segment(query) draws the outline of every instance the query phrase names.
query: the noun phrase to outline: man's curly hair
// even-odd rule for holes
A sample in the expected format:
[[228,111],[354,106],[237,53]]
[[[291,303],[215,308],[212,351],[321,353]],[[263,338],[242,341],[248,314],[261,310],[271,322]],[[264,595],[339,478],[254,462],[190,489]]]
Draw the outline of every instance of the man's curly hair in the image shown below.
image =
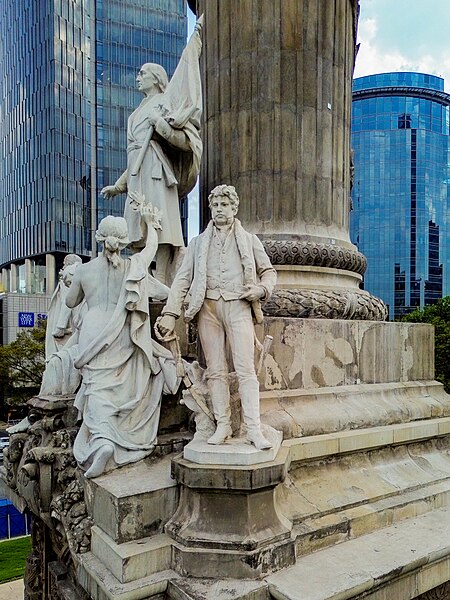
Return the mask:
[[211,203],[214,198],[222,196],[228,196],[231,205],[236,207],[237,210],[239,204],[239,198],[236,191],[234,186],[223,184],[215,187],[210,193],[208,197],[209,207],[211,207]]

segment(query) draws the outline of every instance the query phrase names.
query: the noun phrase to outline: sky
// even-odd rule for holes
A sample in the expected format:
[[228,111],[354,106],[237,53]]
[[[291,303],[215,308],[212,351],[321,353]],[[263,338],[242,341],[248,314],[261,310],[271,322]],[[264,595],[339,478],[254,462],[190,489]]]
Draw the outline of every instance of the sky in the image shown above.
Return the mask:
[[[360,0],[360,15],[358,31],[358,40],[360,48],[356,62],[355,77],[372,74],[393,71],[417,71],[440,76],[445,79],[445,90],[450,93],[450,0]],[[189,35],[195,23],[195,16],[188,9]]]
[[450,92],[450,0],[360,0],[360,15],[358,31],[358,40],[360,47],[355,66],[355,77],[378,73],[394,71],[417,71],[440,76],[445,79],[445,91]]
[[[360,0],[360,14],[358,30],[358,41],[360,45],[355,67],[355,77],[393,71],[418,71],[443,77],[445,81],[445,91],[450,92],[450,0]],[[198,233],[198,193],[196,189],[189,204],[189,238]],[[192,31],[195,21],[193,14],[188,10],[188,25],[189,35]]]

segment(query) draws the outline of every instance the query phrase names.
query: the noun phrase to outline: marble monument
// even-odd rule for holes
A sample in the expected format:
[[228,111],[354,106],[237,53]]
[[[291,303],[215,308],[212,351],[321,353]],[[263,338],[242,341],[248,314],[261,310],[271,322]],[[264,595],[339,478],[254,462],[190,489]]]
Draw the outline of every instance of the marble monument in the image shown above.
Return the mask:
[[170,81],[164,68],[158,64],[147,63],[142,66],[137,75],[137,87],[144,94],[144,99],[128,119],[127,136],[127,169],[114,184],[104,187],[101,192],[107,198],[123,193],[128,194],[125,203],[124,216],[127,221],[131,245],[136,251],[144,246],[146,235],[146,225],[140,217],[130,193],[138,192],[160,210],[162,227],[158,234],[159,242],[156,258],[156,276],[165,283],[170,263],[173,259],[172,250],[184,246],[180,218],[179,199],[187,195],[194,187],[199,172],[202,149],[200,130],[202,107],[202,97],[199,66],[199,58],[202,46],[200,34],[202,23],[199,19],[195,30],[184,50],[177,68]]
[[[184,398],[187,404],[198,391],[207,399],[203,414],[213,413],[218,425],[209,431],[209,450],[238,447],[234,435],[236,397],[242,402],[251,440],[254,425],[271,426],[283,434],[282,446],[255,452],[272,453],[265,462],[242,464],[197,462],[181,451],[191,432],[177,431],[164,451],[94,477],[86,477],[73,459],[72,448],[77,431],[76,412],[57,402],[31,401],[29,433],[15,433],[5,457],[7,481],[13,497],[34,512],[33,552],[25,579],[28,599],[159,600],[330,600],[341,598],[360,600],[431,600],[448,597],[450,588],[450,547],[448,542],[450,506],[450,397],[434,378],[432,327],[421,324],[385,322],[385,305],[359,287],[366,260],[349,240],[348,223],[351,164],[349,120],[358,10],[358,0],[191,0],[193,8],[204,15],[202,74],[205,89],[203,198],[220,185],[211,225],[191,244],[158,326],[160,335],[168,339],[186,299],[188,320],[197,313],[207,366],[205,374],[166,353],[166,364],[176,364],[176,377],[195,379]],[[81,365],[88,384],[91,364],[97,378],[102,354],[107,358],[106,370],[113,371],[107,330],[104,337],[98,330],[103,313],[84,334],[95,336],[92,359]],[[258,339],[274,339],[261,368],[255,369],[250,336],[252,313],[258,318],[260,300],[264,298],[265,321],[254,326]],[[125,335],[124,353],[135,353],[131,323],[145,307],[131,299],[126,319],[120,303],[111,331],[130,321],[117,335]],[[235,220],[231,187],[223,188],[223,181],[236,186],[243,200],[239,213],[244,227]],[[129,192],[132,209],[156,199],[133,195]],[[85,268],[79,266],[69,294],[75,295]],[[234,367],[229,408],[225,376]],[[224,337],[229,339],[232,357],[225,360]],[[156,356],[145,316],[146,340]],[[233,319],[244,316],[243,335]],[[277,271],[276,283],[263,246]],[[86,412],[86,421],[93,430],[98,426]],[[119,278],[114,267],[108,268],[112,281]],[[157,235],[147,223],[156,251]],[[121,279],[111,292],[116,301]],[[194,320],[188,322],[189,334],[195,333]],[[197,419],[202,434],[209,429]],[[128,383],[139,388],[140,377]],[[153,366],[145,375],[152,382]]]
[[[163,392],[174,393],[179,383],[171,354],[151,338],[148,301],[152,298],[160,300],[167,296],[167,288],[148,273],[148,269],[155,255],[158,245],[157,230],[161,227],[158,209],[141,201],[139,212],[146,225],[147,231],[145,248],[125,260],[119,252],[129,244],[127,224],[124,218],[109,216],[100,222],[96,235],[96,240],[104,246],[101,255],[77,269],[66,298],[66,304],[73,309],[86,299],[87,308],[80,330],[77,355],[74,364],[82,375],[82,383],[73,405],[78,409],[83,421],[74,445],[74,456],[85,472],[85,477],[95,477],[112,468],[140,460],[154,451],[159,421],[160,405]],[[137,193],[131,193],[133,198],[139,200]]]
[[247,439],[259,450],[270,449],[272,444],[261,434],[259,400],[259,385],[255,370],[253,317],[260,324],[263,318],[260,301],[269,299],[276,282],[276,274],[259,240],[256,236],[245,231],[236,216],[239,204],[239,198],[234,187],[222,184],[214,188],[209,195],[209,204],[212,218],[205,232],[190,242],[182,265],[177,273],[171,288],[167,302],[156,325],[162,335],[169,335],[173,332],[176,319],[180,317],[187,293],[190,292],[190,301],[184,317],[188,322],[198,315],[198,332],[207,367],[207,382],[217,428],[208,441],[210,445],[222,444],[232,435],[230,397],[226,343],[230,347],[235,371],[239,386],[239,393]]

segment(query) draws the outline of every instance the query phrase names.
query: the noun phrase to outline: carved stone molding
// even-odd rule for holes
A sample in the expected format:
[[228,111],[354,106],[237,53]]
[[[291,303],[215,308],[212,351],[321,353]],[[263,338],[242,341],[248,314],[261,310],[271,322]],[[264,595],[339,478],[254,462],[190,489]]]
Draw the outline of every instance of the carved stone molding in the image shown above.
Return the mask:
[[367,267],[367,261],[364,255],[356,250],[354,250],[333,244],[318,243],[311,241],[289,240],[262,240],[264,247],[273,265],[291,265],[316,266],[341,269],[357,273],[363,275]]
[[45,556],[44,545],[44,533],[43,529],[44,525],[40,519],[33,518],[31,534],[32,546],[32,552],[28,555],[25,566],[24,585],[24,596],[25,600],[41,600],[42,596],[42,591],[44,587],[45,569],[43,557]]
[[69,578],[67,569],[61,561],[53,561],[48,566],[48,600],[88,600],[89,598],[88,594],[72,581]]
[[417,597],[413,600],[450,600],[450,583],[449,581],[445,583],[424,593]]
[[[7,484],[21,499],[33,514],[32,551],[27,561],[25,580],[26,600],[68,599],[77,598],[70,590],[69,580],[76,581],[76,569],[77,555],[90,551],[92,521],[87,512],[81,475],[73,455],[73,444],[78,431],[77,412],[73,407],[73,396],[57,397],[46,396],[33,398],[28,402],[29,408],[28,419],[21,422],[10,436],[10,446],[4,454]],[[54,593],[47,595],[45,582],[49,581],[48,560],[57,560],[64,564],[67,571],[67,581],[62,586],[54,586]]]
[[270,316],[306,318],[315,318],[380,321],[386,320],[388,315],[387,308],[383,301],[363,291],[331,290],[322,291],[305,289],[297,289],[295,290],[275,290],[271,297],[263,306],[263,312]]

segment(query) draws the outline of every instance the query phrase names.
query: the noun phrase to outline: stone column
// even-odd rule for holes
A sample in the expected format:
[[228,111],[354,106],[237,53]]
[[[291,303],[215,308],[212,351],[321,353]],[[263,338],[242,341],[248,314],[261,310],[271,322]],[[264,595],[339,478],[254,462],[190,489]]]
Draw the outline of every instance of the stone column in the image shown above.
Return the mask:
[[25,293],[29,294],[34,292],[33,291],[33,287],[32,283],[33,271],[32,266],[33,268],[33,261],[30,259],[25,259]]
[[55,274],[56,268],[56,264],[54,255],[50,254],[46,254],[46,285],[45,294],[51,295],[55,289],[56,283],[56,278]]
[[9,290],[12,292],[17,292],[18,290],[18,268],[16,264],[12,263],[10,266],[10,283]]
[[385,304],[358,289],[367,264],[365,258],[349,240],[350,180],[351,175],[350,142],[351,85],[354,62],[358,1],[352,0],[198,0],[197,11],[205,15],[203,63],[205,97],[204,152],[201,191],[202,205],[206,207],[207,194],[216,184],[229,183],[234,184],[241,199],[239,215],[245,227],[259,235],[278,273],[278,289],[267,308],[270,313],[280,316],[309,316],[380,319],[385,317]]
[[5,292],[9,291],[9,271],[6,267],[1,270],[1,280],[2,288]]

